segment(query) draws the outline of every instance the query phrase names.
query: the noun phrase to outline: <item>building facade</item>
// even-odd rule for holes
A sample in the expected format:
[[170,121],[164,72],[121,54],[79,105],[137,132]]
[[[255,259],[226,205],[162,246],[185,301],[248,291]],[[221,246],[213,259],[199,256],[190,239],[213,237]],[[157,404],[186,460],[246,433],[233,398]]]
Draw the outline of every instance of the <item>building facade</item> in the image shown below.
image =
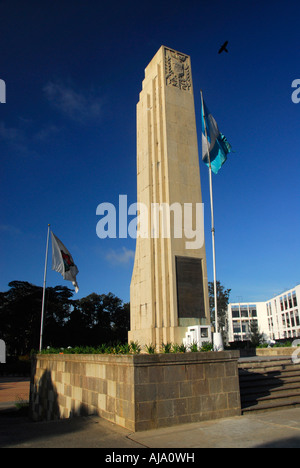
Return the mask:
[[230,303],[228,306],[228,342],[241,341],[246,341],[250,339],[250,331],[251,323],[255,321],[258,325],[259,331],[263,334],[266,341],[270,340],[293,339],[300,338],[300,311],[299,307],[300,301],[300,284],[264,302],[238,303]]

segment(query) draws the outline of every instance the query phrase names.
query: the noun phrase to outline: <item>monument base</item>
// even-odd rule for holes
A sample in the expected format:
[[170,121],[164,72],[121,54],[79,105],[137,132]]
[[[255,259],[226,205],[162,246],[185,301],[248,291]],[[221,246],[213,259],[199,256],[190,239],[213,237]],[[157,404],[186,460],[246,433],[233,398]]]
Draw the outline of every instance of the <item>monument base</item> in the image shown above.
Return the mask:
[[30,393],[30,407],[31,417],[35,420],[48,420],[68,418],[83,415],[97,415],[132,431],[140,431],[181,424],[241,415],[238,369],[239,351],[145,355],[37,355],[32,362],[32,373]]

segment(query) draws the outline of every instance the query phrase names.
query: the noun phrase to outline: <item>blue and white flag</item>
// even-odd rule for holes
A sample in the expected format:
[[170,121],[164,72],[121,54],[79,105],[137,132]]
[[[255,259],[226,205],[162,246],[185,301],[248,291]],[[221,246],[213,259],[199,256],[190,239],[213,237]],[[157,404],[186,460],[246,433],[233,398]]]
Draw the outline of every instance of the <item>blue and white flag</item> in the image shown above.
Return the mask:
[[[202,114],[202,159],[205,164],[209,167],[209,159],[213,174],[217,174],[222,165],[224,164],[227,159],[227,154],[231,152],[232,150],[231,146],[224,135],[219,131],[218,126],[214,118],[206,106],[203,99]],[[206,126],[207,138],[205,132],[205,122]],[[204,109],[204,116],[203,113],[203,107]]]

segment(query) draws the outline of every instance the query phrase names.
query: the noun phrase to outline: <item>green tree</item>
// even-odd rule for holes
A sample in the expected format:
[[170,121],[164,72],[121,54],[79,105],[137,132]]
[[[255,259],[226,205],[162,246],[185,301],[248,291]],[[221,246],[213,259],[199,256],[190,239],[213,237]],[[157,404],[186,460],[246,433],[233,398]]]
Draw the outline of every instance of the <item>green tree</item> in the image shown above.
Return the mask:
[[65,286],[57,286],[53,288],[51,287],[46,288],[45,301],[45,313],[44,326],[43,341],[44,345],[56,347],[65,346],[66,340],[66,326],[70,318],[73,304],[72,299],[74,292]]
[[252,320],[250,323],[250,341],[253,347],[255,348],[262,344],[264,340],[263,338],[263,334],[260,333],[257,320]]
[[[15,355],[20,355],[28,353],[32,349],[38,349],[40,330],[42,299],[42,287],[36,286],[28,282],[20,281],[14,281],[9,283],[10,290],[0,294],[0,331],[1,337],[6,342],[8,353]],[[58,286],[54,288],[46,288],[45,301],[44,336],[44,343],[53,346],[60,346],[63,339],[63,335],[62,331],[70,315],[72,291],[65,287]]]
[[[73,300],[73,291],[64,286],[46,287],[45,296],[45,308],[43,342],[43,347],[98,346],[104,343],[111,343],[115,342],[126,343],[130,322],[130,305],[123,303],[121,299],[111,293],[101,295],[93,293],[81,299]],[[0,339],[4,340],[7,346],[8,353],[12,355],[23,355],[28,353],[33,349],[38,349],[39,344],[42,298],[42,287],[36,286],[30,283],[21,281],[14,281],[9,284],[10,290],[0,293]]]
[[10,354],[25,354],[31,346],[35,345],[34,335],[36,335],[37,343],[39,339],[38,316],[38,307],[41,315],[42,288],[39,288],[27,282],[14,281],[9,284],[10,290],[1,294],[0,303],[0,326],[1,338],[3,338],[7,346],[7,352]]
[[127,342],[127,335],[129,328],[129,304],[123,304],[122,300],[110,292],[111,293],[98,295],[94,293],[73,302],[73,310],[70,316],[70,319],[67,325],[68,339],[68,345],[74,346],[79,345],[97,346],[104,343],[120,342],[124,343]]
[[130,303],[124,303],[121,308],[118,308],[115,312],[113,316],[113,324],[112,329],[115,341],[123,343],[126,343],[128,339],[128,332],[130,328]]
[[[229,300],[231,289],[227,289],[222,285],[221,285],[220,281],[217,281],[217,299],[218,319],[219,327],[223,334],[223,339],[226,332],[226,323],[227,311]],[[208,283],[209,295],[210,314],[211,320],[211,324],[215,327],[215,313],[214,290],[214,285],[213,281]]]

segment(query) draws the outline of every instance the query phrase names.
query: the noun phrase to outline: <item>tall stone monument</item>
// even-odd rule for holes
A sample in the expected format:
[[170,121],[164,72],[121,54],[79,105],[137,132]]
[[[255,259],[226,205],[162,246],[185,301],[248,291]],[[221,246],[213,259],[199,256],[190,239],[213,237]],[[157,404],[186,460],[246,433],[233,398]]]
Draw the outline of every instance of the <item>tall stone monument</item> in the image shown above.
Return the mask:
[[131,326],[129,334],[129,341],[138,341],[141,345],[152,344],[158,347],[167,342],[181,343],[189,326],[210,324],[206,258],[202,217],[202,201],[193,89],[190,57],[169,48],[162,46],[147,67],[139,102],[137,106],[137,199],[143,213],[143,225],[137,238],[135,260],[130,292],[131,312]]

